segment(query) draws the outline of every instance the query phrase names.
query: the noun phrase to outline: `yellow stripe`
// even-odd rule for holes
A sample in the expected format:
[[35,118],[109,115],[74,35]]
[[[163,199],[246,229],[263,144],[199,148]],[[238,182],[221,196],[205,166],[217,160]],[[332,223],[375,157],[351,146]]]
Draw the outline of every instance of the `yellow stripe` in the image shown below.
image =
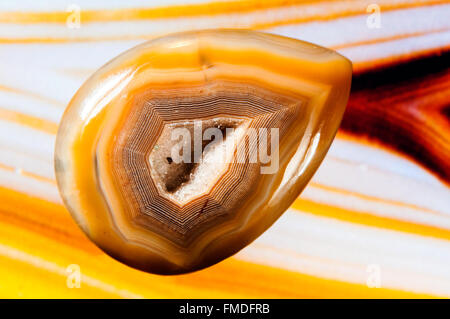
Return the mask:
[[26,171],[20,168],[14,167],[0,163],[0,169],[12,172],[16,171],[18,174],[34,179],[38,181],[56,185],[56,184],[55,180],[36,174],[35,173]]
[[399,220],[391,218],[376,216],[370,213],[354,211],[302,199],[298,198],[291,207],[298,210],[308,212],[316,215],[348,222],[385,229],[398,231],[423,236],[447,240],[450,240],[450,230],[436,227]]
[[18,112],[10,110],[0,108],[0,119],[15,123],[29,127],[46,133],[56,135],[58,127],[58,124],[47,120]]
[[[164,7],[144,8],[128,8],[104,10],[81,10],[81,21],[84,23],[137,20],[174,18],[179,17],[192,17],[206,15],[210,16],[220,14],[239,13],[285,6],[315,2],[323,2],[326,0],[311,1],[313,0],[267,0],[263,1],[257,0],[251,0],[241,1],[236,1],[215,2],[202,4],[180,5],[176,5]],[[65,23],[71,12],[64,12],[55,11],[53,12],[8,12],[0,13],[0,22],[5,23]]]
[[346,48],[381,43],[394,41],[399,40],[415,37],[438,33],[445,32],[450,30],[450,28],[442,28],[440,29],[427,31],[410,33],[403,34],[380,38],[364,40],[363,41],[353,42],[337,45],[328,47],[335,50],[340,50]]
[[[355,7],[360,4],[352,2],[348,6],[346,10],[333,12],[331,8],[328,12],[312,16],[308,16],[285,19],[268,23],[256,23],[252,25],[252,28],[261,29],[265,29],[285,25],[292,25],[310,22],[330,21],[342,18],[355,16],[369,13],[365,12],[369,3],[363,4],[359,7]],[[405,9],[420,7],[431,6],[442,4],[448,4],[448,0],[442,0],[428,1],[429,0],[420,1],[420,0],[413,3],[408,2],[404,3],[383,3],[379,4],[380,10],[382,12]]]
[[[40,94],[25,90],[15,88],[3,85],[0,84],[0,91],[9,92],[23,95],[36,99],[40,100],[45,102],[59,107],[64,106],[62,107],[66,106],[61,102],[45,96],[40,95]],[[1,39],[0,42],[1,44]]]
[[368,195],[347,190],[314,182],[309,182],[308,187],[318,188],[326,191],[348,196],[358,197],[359,198],[368,201],[395,206],[403,207],[418,210],[429,213],[433,214],[440,215],[440,213],[423,207],[398,201],[390,200]]

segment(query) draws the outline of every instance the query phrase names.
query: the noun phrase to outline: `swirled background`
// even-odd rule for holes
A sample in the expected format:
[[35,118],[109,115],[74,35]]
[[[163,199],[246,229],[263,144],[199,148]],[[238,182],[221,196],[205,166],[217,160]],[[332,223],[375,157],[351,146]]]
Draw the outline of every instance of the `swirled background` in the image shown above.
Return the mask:
[[[66,297],[231,298],[260,297],[272,298],[385,297],[450,297],[450,2],[435,0],[381,0],[375,1],[313,0],[205,0],[103,1],[99,0],[43,1],[5,1],[0,2],[0,297]],[[70,98],[91,73],[117,54],[144,41],[170,32],[218,27],[256,29],[310,41],[336,50],[353,61],[354,73],[352,92],[341,128],[325,160],[306,189],[279,221],[256,241],[233,257],[205,270],[186,275],[166,277],[147,274],[127,267],[105,255],[86,238],[63,206],[56,186],[53,168],[53,149],[58,123]]]

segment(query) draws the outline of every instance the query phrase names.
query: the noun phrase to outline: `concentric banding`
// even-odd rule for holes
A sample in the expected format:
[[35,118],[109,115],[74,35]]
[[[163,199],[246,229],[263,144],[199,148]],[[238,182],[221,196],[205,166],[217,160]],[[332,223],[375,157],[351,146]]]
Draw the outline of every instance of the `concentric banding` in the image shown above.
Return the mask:
[[[63,199],[74,217],[90,238],[109,254],[130,265],[147,271],[159,273],[180,273],[202,268],[221,260],[241,249],[268,228],[300,193],[324,157],[338,127],[348,98],[351,75],[351,63],[335,52],[300,41],[249,31],[220,30],[183,33],[151,41],[128,51],[110,62],[94,74],[75,95],[66,111],[58,134],[56,150],[56,174]],[[243,133],[250,128],[279,128],[279,169],[273,174],[261,174],[262,163],[232,161],[215,167],[215,174],[208,173],[202,185],[183,193],[191,181],[186,177],[176,185],[177,179],[168,180],[164,164],[157,144],[166,143],[171,129],[178,126],[190,127],[200,120],[207,126],[240,127]],[[250,140],[241,139],[236,146],[233,158],[245,147],[253,147]],[[194,175],[207,168],[188,166]],[[181,188],[182,195],[173,195]]]

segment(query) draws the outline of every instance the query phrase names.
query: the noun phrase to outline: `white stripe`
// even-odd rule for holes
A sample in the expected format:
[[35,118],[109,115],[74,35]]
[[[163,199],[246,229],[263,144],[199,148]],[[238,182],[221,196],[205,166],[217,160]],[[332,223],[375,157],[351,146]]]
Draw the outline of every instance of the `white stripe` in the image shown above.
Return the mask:
[[30,128],[13,123],[0,120],[0,147],[8,148],[25,154],[35,158],[46,160],[51,160],[53,157],[55,135],[49,134]]
[[346,44],[357,43],[363,41],[372,41],[392,37],[406,35],[413,35],[417,33],[433,32],[445,29],[450,29],[450,5],[439,5],[421,8],[413,8],[381,12],[381,28],[369,28],[367,25],[368,14],[361,15],[333,20],[281,26],[266,30],[273,33],[301,39],[325,46],[330,47]]
[[[110,0],[106,1],[98,0],[42,0],[38,1],[32,0],[23,0],[19,1],[13,0],[2,0],[0,3],[0,10],[5,11],[48,11],[65,11],[70,5],[75,4],[79,6],[83,10],[92,10],[105,9],[109,10],[131,8],[147,8],[176,5],[186,5],[211,2],[211,0],[129,0],[125,1],[121,0]],[[220,0],[224,2],[228,0]]]
[[1,70],[0,75],[0,85],[17,89],[31,92],[50,99],[55,100],[61,103],[61,105],[66,105],[70,100],[83,81],[72,78],[65,75],[61,72],[57,72],[36,66],[24,60],[21,63],[14,63],[0,62],[0,66]]
[[[395,160],[393,156],[384,156],[388,153],[379,148],[376,155],[374,155],[373,162],[379,162],[375,165],[369,162],[358,168],[357,163],[353,162],[351,155],[341,160],[336,160],[328,155],[314,176],[313,181],[320,184],[367,195],[374,197],[410,204],[436,211],[449,215],[450,199],[450,191],[447,186],[437,181],[433,184],[429,183],[425,183],[413,177],[403,175],[385,167],[391,165],[396,166],[407,161],[399,159]],[[369,147],[361,147],[361,153],[365,149],[369,149]],[[414,170],[410,169],[413,175]],[[418,167],[416,171],[421,171]],[[398,164],[394,163],[398,160]],[[359,154],[355,152],[352,154]]]
[[441,32],[409,38],[374,44],[345,48],[337,50],[343,55],[351,59],[354,63],[363,62],[381,59],[388,59],[411,54],[415,52],[423,52],[429,50],[434,50],[442,48],[450,48],[450,31],[445,32]]
[[64,104],[61,103],[59,107],[51,104],[47,101],[23,94],[14,92],[4,91],[0,91],[0,109],[3,109],[17,112],[53,122],[56,124],[58,123],[64,111]]
[[6,166],[14,168],[18,172],[22,171],[27,173],[31,173],[44,178],[55,181],[55,178],[53,162],[46,159],[40,159],[26,154],[20,151],[15,150],[11,150],[11,148],[0,146],[0,164],[6,165]]
[[[448,241],[422,237],[404,233],[358,225],[338,221],[292,210],[288,210],[271,228],[251,245],[235,256],[240,259],[320,277],[330,279],[362,284],[366,284],[368,276],[367,267],[372,264],[380,265],[381,271],[381,287],[398,289],[420,293],[426,293],[450,297],[450,246]],[[294,290],[302,287],[293,287]]]
[[375,201],[353,195],[350,195],[328,191],[310,185],[301,193],[301,198],[310,200],[314,202],[356,211],[362,214],[367,214],[367,216],[374,216],[386,217],[421,225],[428,225],[438,228],[450,230],[450,212],[437,212],[435,213],[420,207],[416,208],[414,207],[402,206],[384,202]]
[[57,188],[55,184],[51,184],[47,182],[34,179],[23,175],[20,170],[12,171],[5,170],[0,167],[0,186],[7,188],[36,197],[58,204],[63,204],[61,199]]

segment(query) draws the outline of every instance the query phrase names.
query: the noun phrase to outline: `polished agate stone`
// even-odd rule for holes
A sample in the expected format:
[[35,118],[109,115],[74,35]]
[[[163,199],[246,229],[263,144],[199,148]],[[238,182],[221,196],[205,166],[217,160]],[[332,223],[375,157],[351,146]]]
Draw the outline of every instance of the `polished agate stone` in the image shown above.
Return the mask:
[[[349,95],[352,67],[349,61],[335,52],[306,42],[252,31],[216,30],[180,33],[152,40],[125,52],[102,67],[87,80],[71,100],[61,122],[56,142],[55,165],[57,181],[64,203],[85,233],[107,254],[132,267],[157,274],[174,274],[194,271],[214,264],[232,255],[250,243],[271,226],[299,195],[321,163],[338,129]],[[252,156],[262,149],[262,141],[266,141],[266,157]],[[176,132],[185,132],[181,139],[172,138]],[[174,147],[182,157],[174,159]]]

